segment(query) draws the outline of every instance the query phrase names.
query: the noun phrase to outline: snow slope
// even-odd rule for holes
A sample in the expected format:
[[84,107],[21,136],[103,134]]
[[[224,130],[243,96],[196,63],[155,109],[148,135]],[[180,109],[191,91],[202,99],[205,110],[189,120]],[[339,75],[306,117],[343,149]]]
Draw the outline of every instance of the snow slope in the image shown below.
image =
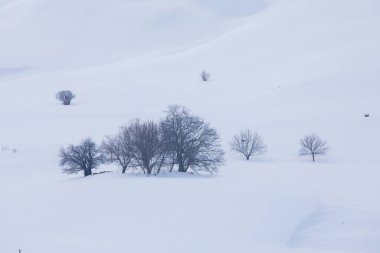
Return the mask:
[[[76,5],[74,1],[60,2],[35,0],[14,2],[5,1],[8,10],[1,12],[0,36],[9,50],[1,49],[3,72],[14,72],[0,83],[4,95],[0,102],[0,145],[10,147],[0,153],[0,252],[13,252],[21,247],[25,252],[303,252],[338,252],[377,253],[380,246],[379,159],[377,155],[380,142],[379,98],[380,64],[380,4],[374,0],[318,0],[281,0],[273,2],[258,13],[243,18],[211,16],[206,9],[195,2],[155,1],[155,10],[149,8],[153,1],[112,1],[99,13],[96,8],[88,11],[94,26],[79,11],[69,23],[64,10]],[[137,117],[144,119],[159,119],[168,104],[183,104],[206,119],[220,131],[227,153],[227,161],[219,175],[212,177],[165,175],[159,177],[125,176],[116,172],[86,178],[61,176],[56,153],[60,146],[77,142],[90,135],[100,142],[104,135],[116,132],[119,126]],[[229,150],[228,144],[232,135],[247,126],[262,132],[269,149],[266,155],[247,162]],[[315,164],[297,156],[298,142],[302,136],[315,132],[328,140],[331,150],[328,156],[321,158]],[[206,22],[203,32],[185,29],[189,37],[177,33],[178,20],[167,14],[169,8],[180,21],[185,16],[179,9],[187,9],[191,5],[216,24],[192,17],[188,18],[189,25],[197,28]],[[113,36],[122,28],[116,20],[124,15],[123,5],[136,5],[128,19],[135,21],[129,30],[136,40],[130,48]],[[26,6],[31,8],[28,24],[37,26],[40,30],[21,51],[6,31],[15,31],[15,38],[24,37],[29,28],[20,19],[21,12],[30,11]],[[71,107],[63,107],[54,100],[54,93],[61,89],[71,89],[78,95]],[[146,17],[152,18],[150,11],[160,15],[166,12],[168,28],[161,22],[152,22],[158,27],[146,29]],[[49,30],[41,24],[51,17],[61,22],[61,29]],[[200,82],[199,74],[203,68],[211,72],[211,82]],[[115,17],[111,31],[102,24],[110,17]],[[25,74],[17,73],[17,69],[32,66],[32,70]],[[60,31],[71,31],[73,27],[80,27],[72,35]],[[82,30],[90,33],[77,39]],[[164,50],[160,54],[151,53],[154,49]],[[93,36],[99,36],[103,39],[95,42]],[[370,113],[370,118],[364,118],[363,113]],[[101,32],[91,33],[97,27]],[[147,41],[141,42],[139,34]],[[216,31],[211,37],[209,31]]]
[[151,0],[130,1],[114,0],[105,1],[101,0],[62,1],[38,0],[25,1],[21,0],[1,0],[0,5],[0,40],[2,44],[0,51],[1,57],[0,68],[25,68],[33,70],[48,69],[76,68],[123,59],[132,59],[142,55],[167,53],[190,47],[195,43],[200,43],[221,33],[225,29],[236,22],[226,14],[225,7],[234,10],[235,15],[241,15],[248,11],[258,11],[266,6],[263,0],[255,0],[250,4],[246,4],[245,12],[240,11],[239,4],[226,3],[220,6],[212,1],[168,0],[155,1]]

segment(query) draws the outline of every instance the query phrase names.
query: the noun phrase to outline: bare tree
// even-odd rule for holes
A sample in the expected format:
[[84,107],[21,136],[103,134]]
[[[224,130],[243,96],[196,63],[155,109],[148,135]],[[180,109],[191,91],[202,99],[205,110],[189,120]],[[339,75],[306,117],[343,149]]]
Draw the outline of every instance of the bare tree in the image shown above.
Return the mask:
[[75,96],[73,92],[69,90],[62,90],[64,91],[60,91],[56,94],[56,98],[64,104],[62,105],[70,105],[71,101],[75,98]]
[[152,121],[142,122],[137,120],[125,128],[124,132],[130,142],[131,146],[131,152],[133,159],[134,163],[142,169],[145,174],[151,174],[153,173],[158,174],[165,163],[166,155],[164,147],[158,125]]
[[103,157],[100,151],[95,142],[92,139],[88,138],[84,140],[78,145],[71,145],[66,148],[61,148],[59,156],[61,157],[60,164],[63,168],[63,172],[69,174],[75,174],[83,170],[85,176],[92,175],[92,170],[99,166],[103,161]]
[[210,77],[210,73],[206,72],[208,71],[203,70],[201,73],[201,77],[202,81],[209,81]]
[[315,134],[313,134],[303,138],[300,142],[301,148],[299,152],[299,154],[303,156],[306,155],[311,155],[312,157],[313,163],[315,160],[315,156],[318,155],[325,155],[329,149],[328,145],[327,147],[327,142],[325,141]]
[[132,158],[132,148],[130,136],[127,129],[123,128],[116,136],[110,137],[106,137],[101,146],[106,161],[111,163],[115,163],[119,165],[122,169],[122,173],[125,173],[128,168],[131,164]]
[[169,107],[165,119],[161,121],[161,128],[164,138],[164,145],[168,153],[171,165],[171,171],[176,164],[179,172],[187,172],[190,167],[193,171],[204,170],[211,172],[216,171],[218,167],[223,164],[224,158],[223,160],[224,153],[219,143],[219,137],[215,129],[212,128],[200,118],[191,114],[186,108],[175,105]]
[[240,134],[234,136],[231,143],[231,148],[235,151],[243,154],[248,161],[252,155],[253,156],[259,155],[265,153],[266,149],[266,145],[263,142],[263,140],[261,136],[257,133],[248,129],[241,131]]

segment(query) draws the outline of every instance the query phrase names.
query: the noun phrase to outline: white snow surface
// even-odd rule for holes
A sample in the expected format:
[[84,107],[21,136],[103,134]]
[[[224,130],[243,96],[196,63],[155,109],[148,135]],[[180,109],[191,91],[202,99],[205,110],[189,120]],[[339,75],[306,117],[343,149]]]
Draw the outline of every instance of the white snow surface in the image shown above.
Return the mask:
[[[248,1],[132,0],[70,0],[64,1],[42,0],[0,0],[0,87],[2,94],[0,101],[0,253],[21,252],[33,253],[120,252],[152,253],[191,252],[344,253],[380,253],[380,158],[378,154],[380,143],[380,2],[376,0],[307,0]],[[115,171],[89,177],[63,175],[58,165],[60,146],[77,143],[85,137],[93,137],[99,144],[105,135],[114,134],[120,126],[136,118],[158,120],[170,104],[184,105],[208,121],[220,133],[226,153],[226,162],[217,175],[209,176],[166,174],[148,177],[130,174],[124,175],[112,167],[104,166],[100,169]],[[228,148],[231,137],[244,128],[251,128],[260,132],[268,146],[267,153],[248,162]],[[327,140],[331,149],[327,156],[317,158],[317,163],[311,163],[309,157],[298,157],[299,141],[305,134],[316,133]],[[55,92],[70,88],[77,96],[71,106],[62,106],[55,98]],[[210,82],[201,82],[199,74],[204,68],[212,74]]]

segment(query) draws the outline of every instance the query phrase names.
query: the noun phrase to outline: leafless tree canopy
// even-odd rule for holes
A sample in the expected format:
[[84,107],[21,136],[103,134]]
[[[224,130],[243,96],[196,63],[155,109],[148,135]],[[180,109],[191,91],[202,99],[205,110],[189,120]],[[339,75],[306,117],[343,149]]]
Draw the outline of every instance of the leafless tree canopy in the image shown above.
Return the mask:
[[123,128],[116,136],[110,137],[106,137],[101,146],[104,155],[107,162],[114,163],[118,164],[121,168],[124,174],[131,164],[132,160],[132,145],[130,137],[126,128]]
[[75,174],[83,170],[85,176],[92,175],[92,169],[94,169],[98,166],[103,162],[103,158],[100,151],[95,142],[92,139],[88,138],[84,140],[78,145],[71,145],[66,148],[61,148],[60,155],[61,160],[59,165],[63,167],[63,172],[69,174]]
[[201,73],[201,77],[202,81],[209,81],[210,77],[210,73],[206,72],[208,71],[203,70]]
[[311,155],[312,157],[313,163],[315,160],[315,156],[318,155],[325,155],[330,147],[327,146],[327,142],[326,142],[318,136],[316,134],[312,134],[303,138],[300,142],[301,148],[299,152],[299,154],[303,156],[306,155]]
[[75,96],[73,92],[68,90],[65,90],[61,91],[56,94],[56,98],[64,104],[62,105],[70,105],[71,101],[75,98]]
[[241,131],[240,134],[234,136],[232,140],[231,145],[232,150],[236,151],[243,154],[248,161],[252,155],[253,156],[259,155],[265,153],[266,149],[266,145],[263,142],[263,140],[261,136],[257,133],[248,129]]
[[165,149],[167,150],[169,162],[171,163],[171,171],[176,164],[179,172],[186,172],[190,168],[195,171],[200,170],[205,170],[211,172],[216,171],[219,166],[223,164],[223,159],[224,153],[219,143],[219,137],[215,129],[212,128],[199,117],[191,115],[187,109],[176,105],[170,106],[165,118],[161,123],[161,130],[163,134],[164,144]]
[[114,163],[121,167],[123,174],[130,168],[132,168],[140,170],[147,175],[160,173],[162,168],[171,172],[176,168],[180,172],[186,172],[190,169],[195,172],[215,172],[224,161],[224,153],[221,147],[219,137],[215,129],[211,127],[198,116],[191,115],[187,109],[179,106],[171,106],[167,112],[166,117],[158,123],[151,121],[146,121],[142,122],[138,119],[123,127],[117,135],[106,137],[99,149],[91,139],[84,140],[81,144],[76,146],[72,145],[66,148],[62,148],[60,154],[61,159],[60,165],[64,167],[64,173],[77,173],[84,170],[85,176],[92,175],[92,169],[97,167],[101,162],[107,162]]
[[161,134],[158,125],[152,121],[142,122],[137,120],[124,129],[124,134],[128,136],[126,138],[130,141],[131,149],[131,155],[134,162],[142,169],[145,174],[155,174],[159,173],[162,166],[164,165],[166,156]]

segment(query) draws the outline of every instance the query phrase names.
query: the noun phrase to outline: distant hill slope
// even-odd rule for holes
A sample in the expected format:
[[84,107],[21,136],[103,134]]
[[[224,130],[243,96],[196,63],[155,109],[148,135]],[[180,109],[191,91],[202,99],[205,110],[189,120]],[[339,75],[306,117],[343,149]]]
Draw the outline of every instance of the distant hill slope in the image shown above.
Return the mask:
[[[299,135],[309,132],[320,132],[336,140],[337,152],[344,156],[353,157],[357,151],[345,147],[343,140],[349,136],[357,141],[363,147],[380,140],[380,135],[375,131],[373,119],[362,123],[364,113],[378,114],[380,54],[379,5],[375,0],[351,1],[336,0],[332,3],[326,0],[316,1],[287,0],[277,2],[258,14],[245,19],[245,25],[194,48],[165,56],[147,57],[137,61],[123,60],[100,65],[93,61],[90,68],[38,75],[2,84],[8,95],[0,101],[2,105],[0,110],[7,114],[13,111],[23,114],[27,103],[30,117],[35,113],[42,115],[48,113],[52,118],[57,116],[57,109],[66,116],[62,120],[70,122],[81,115],[93,115],[94,120],[101,120],[104,115],[122,117],[122,122],[134,117],[148,115],[155,118],[169,104],[177,103],[186,105],[208,117],[218,126],[227,137],[240,128],[250,126],[259,128],[267,132],[273,143],[272,151],[277,154],[286,153],[288,142],[296,146]],[[79,23],[83,26],[88,21],[74,22],[83,17],[81,13],[76,13],[68,24],[63,22],[65,10],[61,5],[72,6],[66,2],[41,2],[40,9],[47,8],[41,17],[61,14],[57,18],[68,31]],[[68,87],[77,93],[77,107],[69,108],[55,107],[54,92]],[[94,3],[88,15],[94,19],[105,12],[107,17],[121,17],[120,2],[112,0],[116,3],[105,10]],[[78,37],[56,30],[51,34],[62,36],[56,41],[69,47],[78,45],[71,42]],[[65,49],[52,51],[41,47],[41,57],[27,57],[32,61],[50,58],[56,53],[62,56]],[[125,5],[136,5],[139,14],[154,11],[146,2],[127,1]],[[98,31],[90,33],[105,39],[104,43],[120,41],[109,36],[106,26]],[[77,122],[66,129],[70,137],[81,136],[81,124]],[[179,13],[188,5],[171,4],[169,0],[162,8]],[[211,72],[211,81],[207,83],[200,82],[199,73],[203,68]],[[115,123],[104,121],[94,126],[93,132],[101,136],[104,132],[96,130]],[[375,149],[370,148],[362,153],[363,158],[375,159]],[[114,23],[114,31],[108,31],[128,39],[124,33],[116,33],[125,26]],[[56,59],[70,65],[82,52],[74,57]],[[102,43],[88,41],[88,49],[93,50]],[[115,47],[105,48],[101,53],[108,55],[108,50],[115,52],[123,51]],[[145,19],[157,17],[147,15],[133,26],[140,27]],[[159,25],[159,30],[165,29],[164,23],[149,23]],[[79,36],[82,30],[78,28],[72,33]],[[360,131],[368,137],[352,134]],[[31,23],[43,22],[36,17]],[[279,141],[274,137],[280,135],[284,138]],[[17,51],[17,46],[12,48],[13,53]],[[77,10],[86,10],[82,5]],[[183,20],[183,15],[178,15],[179,20]],[[168,22],[175,26],[178,22]],[[83,37],[82,42],[91,37]],[[81,119],[86,129],[85,119]],[[7,138],[11,136],[3,131]],[[195,25],[202,20],[195,20]],[[30,54],[37,53],[31,49]],[[35,124],[46,124],[42,121]],[[46,36],[51,33],[41,33]]]
[[[112,0],[108,1],[100,0],[60,1],[44,0],[16,1],[1,0],[0,5],[0,39],[1,43],[0,52],[0,68],[36,68],[53,69],[94,65],[100,63],[132,58],[144,54],[170,51],[191,46],[194,42],[206,40],[214,37],[229,27],[239,12],[234,12],[234,6],[238,7],[239,3],[216,4],[212,1],[182,0],[178,1],[164,0],[150,0],[132,1]],[[263,0],[255,0],[250,3],[242,13],[246,15],[264,8]],[[228,11],[236,14],[232,18]]]

